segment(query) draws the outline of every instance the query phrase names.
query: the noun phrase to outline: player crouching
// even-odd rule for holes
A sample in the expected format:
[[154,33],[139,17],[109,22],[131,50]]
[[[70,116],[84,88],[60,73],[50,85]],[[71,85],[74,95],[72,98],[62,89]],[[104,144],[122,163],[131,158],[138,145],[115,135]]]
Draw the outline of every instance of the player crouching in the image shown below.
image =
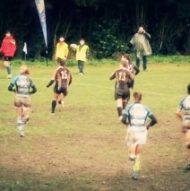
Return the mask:
[[[146,144],[147,138],[148,129],[157,123],[157,121],[155,117],[151,111],[145,106],[141,104],[142,96],[142,94],[136,91],[133,95],[134,99],[134,103],[127,106],[124,110],[122,116],[122,122],[128,126],[127,133],[127,144],[129,151],[129,160],[134,161],[133,168],[132,178],[136,180],[139,179],[140,173],[140,156],[142,148],[143,145]],[[147,121],[149,117],[150,121]]]
[[187,90],[188,96],[187,96],[182,100],[180,104],[180,108],[178,109],[176,113],[178,117],[179,117],[182,122],[182,131],[184,134],[185,142],[187,149],[187,166],[185,167],[185,171],[190,171],[190,83],[187,87]]
[[14,104],[16,108],[17,114],[17,124],[20,136],[20,137],[24,137],[25,135],[24,133],[25,125],[29,120],[29,116],[31,105],[31,94],[34,94],[37,90],[33,82],[29,76],[30,73],[26,65],[22,65],[20,69],[20,75],[16,76],[10,84],[8,88],[8,90],[16,93],[15,99],[15,103]]
[[67,67],[66,66],[65,61],[60,58],[58,58],[57,61],[60,66],[56,69],[52,77],[52,78],[46,87],[48,88],[49,87],[55,83],[54,90],[54,99],[52,101],[52,108],[51,113],[53,114],[55,113],[56,105],[58,104],[62,104],[63,107],[64,101],[63,103],[63,98],[67,96],[68,92],[68,87],[72,82],[72,77],[71,73]]

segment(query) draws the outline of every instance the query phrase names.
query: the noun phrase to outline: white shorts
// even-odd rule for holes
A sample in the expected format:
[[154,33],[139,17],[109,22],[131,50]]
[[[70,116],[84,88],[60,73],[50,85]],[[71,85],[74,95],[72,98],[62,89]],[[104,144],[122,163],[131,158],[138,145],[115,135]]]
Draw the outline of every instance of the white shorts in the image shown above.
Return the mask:
[[127,131],[127,144],[128,146],[132,144],[141,145],[142,145],[146,144],[147,140],[148,131],[147,131],[146,127],[142,128],[144,129],[140,131],[135,130],[135,128],[131,127],[129,127]]

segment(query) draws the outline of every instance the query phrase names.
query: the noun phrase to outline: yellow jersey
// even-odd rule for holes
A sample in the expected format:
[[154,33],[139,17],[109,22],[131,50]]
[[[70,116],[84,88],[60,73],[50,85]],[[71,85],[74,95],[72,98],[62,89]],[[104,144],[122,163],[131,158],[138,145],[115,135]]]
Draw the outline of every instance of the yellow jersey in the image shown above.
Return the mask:
[[64,60],[67,59],[68,53],[69,53],[68,44],[64,42],[58,42],[56,46],[56,48],[55,59],[56,59],[60,58]]
[[83,46],[79,45],[78,45],[76,49],[76,58],[77,62],[78,60],[86,62],[87,60],[87,56],[89,51],[89,47],[86,45],[81,45]]

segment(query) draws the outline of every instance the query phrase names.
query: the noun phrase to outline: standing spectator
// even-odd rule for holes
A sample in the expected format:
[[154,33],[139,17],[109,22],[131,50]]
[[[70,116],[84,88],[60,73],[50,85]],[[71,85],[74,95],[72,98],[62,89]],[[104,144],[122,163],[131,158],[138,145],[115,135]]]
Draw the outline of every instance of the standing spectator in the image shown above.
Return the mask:
[[86,44],[84,39],[80,39],[79,44],[76,49],[76,59],[78,63],[79,72],[82,76],[84,73],[84,65],[87,60],[87,58],[89,54],[89,46],[87,45]]
[[143,61],[143,70],[146,71],[147,69],[147,56],[150,56],[152,54],[152,50],[149,41],[151,39],[151,35],[145,31],[143,27],[141,26],[138,31],[132,38],[130,42],[130,44],[132,44],[134,46],[136,54],[136,64],[139,69],[141,60]]
[[61,58],[63,60],[67,60],[68,54],[69,52],[68,45],[65,41],[65,38],[64,37],[60,37],[59,40],[59,41],[56,46],[55,59],[58,60],[56,59]]
[[0,51],[3,55],[4,60],[4,64],[7,70],[8,75],[7,78],[11,78],[12,77],[11,74],[11,61],[15,54],[16,50],[16,42],[14,38],[10,32],[7,32],[5,35],[4,40],[3,38],[2,44],[0,50]]

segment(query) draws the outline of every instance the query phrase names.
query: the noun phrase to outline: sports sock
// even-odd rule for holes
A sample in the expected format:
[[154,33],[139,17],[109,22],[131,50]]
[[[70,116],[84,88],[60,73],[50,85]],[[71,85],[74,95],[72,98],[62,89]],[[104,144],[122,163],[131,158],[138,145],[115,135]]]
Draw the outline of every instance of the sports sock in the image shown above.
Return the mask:
[[52,102],[52,113],[55,113],[56,103],[56,101],[54,99]]
[[117,107],[118,116],[120,117],[122,114],[122,108],[121,107]]
[[22,119],[18,118],[17,121],[17,125],[19,132],[20,135],[23,136],[24,136],[24,127],[25,129],[24,125],[24,121],[23,123]]
[[9,65],[6,67],[8,75],[12,74],[11,73],[11,65]]
[[133,172],[139,172],[141,168],[140,156],[137,156],[133,166]]

